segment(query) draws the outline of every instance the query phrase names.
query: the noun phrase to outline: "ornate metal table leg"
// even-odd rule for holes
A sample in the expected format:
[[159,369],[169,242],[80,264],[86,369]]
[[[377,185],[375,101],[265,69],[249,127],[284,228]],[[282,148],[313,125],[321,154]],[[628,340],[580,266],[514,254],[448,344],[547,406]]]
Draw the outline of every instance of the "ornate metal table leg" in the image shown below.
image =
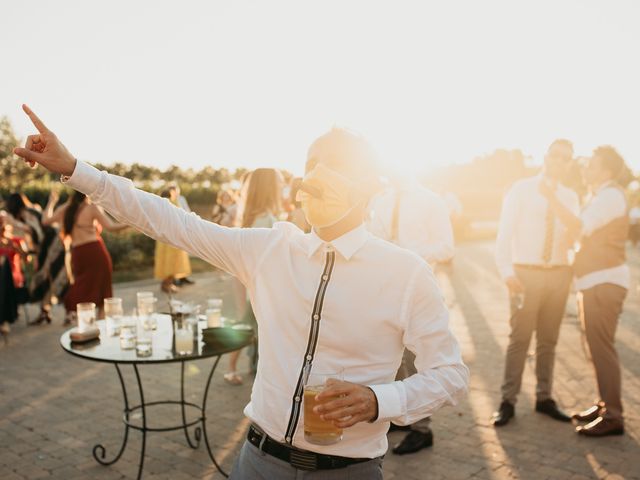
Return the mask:
[[[99,463],[106,466],[116,463],[122,455],[126,447],[128,439],[129,425],[125,425],[124,437],[119,451],[115,457],[111,460],[105,460],[106,450],[102,444],[98,444],[93,447],[93,458]],[[127,393],[124,381],[118,364],[116,362],[115,366],[121,385],[125,408],[124,411],[125,419],[126,417],[128,420],[129,408]]]
[[209,442],[207,433],[206,420],[206,410],[208,394],[209,389],[212,377],[215,370],[219,362],[221,357],[219,355],[215,361],[210,371],[206,384],[203,397],[202,410],[202,430],[204,434],[204,438],[207,451],[212,461],[217,469],[224,477],[228,477],[228,475],[221,467],[216,460],[211,450]]
[[184,392],[184,376],[185,362],[182,360],[181,364],[180,385],[182,421],[184,425],[184,431],[187,442],[190,448],[195,449],[199,448],[201,437],[201,429],[199,425],[194,429],[195,441],[192,442],[186,424],[186,418]]
[[142,415],[142,429],[140,430],[142,433],[142,442],[140,458],[138,474],[137,479],[140,480],[142,473],[144,464],[144,460],[146,445],[147,422],[146,417],[145,402],[142,384],[138,370],[137,365],[133,364],[134,371],[139,389],[141,405]]

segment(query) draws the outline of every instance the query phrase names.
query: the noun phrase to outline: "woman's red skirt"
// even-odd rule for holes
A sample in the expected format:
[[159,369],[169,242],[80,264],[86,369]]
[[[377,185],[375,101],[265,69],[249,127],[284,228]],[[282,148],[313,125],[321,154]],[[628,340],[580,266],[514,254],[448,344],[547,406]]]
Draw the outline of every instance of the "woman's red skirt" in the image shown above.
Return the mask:
[[68,312],[75,311],[78,303],[87,302],[94,302],[96,306],[101,307],[105,298],[112,297],[112,260],[101,238],[96,241],[80,245],[71,249],[71,264],[74,281],[64,298],[65,307]]

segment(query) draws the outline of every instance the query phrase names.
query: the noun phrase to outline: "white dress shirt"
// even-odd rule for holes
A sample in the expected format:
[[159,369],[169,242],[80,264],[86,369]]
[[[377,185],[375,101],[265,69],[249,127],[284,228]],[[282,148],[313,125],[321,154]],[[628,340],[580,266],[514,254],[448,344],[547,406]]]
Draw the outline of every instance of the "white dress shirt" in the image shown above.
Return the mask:
[[[388,451],[386,434],[390,420],[400,424],[410,424],[432,413],[444,404],[456,404],[458,398],[467,391],[468,370],[462,361],[458,344],[449,328],[447,309],[429,266],[415,254],[372,236],[362,225],[328,244],[313,233],[305,234],[292,224],[281,222],[270,228],[226,228],[187,213],[161,198],[139,190],[127,179],[99,171],[78,160],[74,173],[67,181],[69,186],[84,193],[119,220],[134,226],[149,236],[187,251],[236,276],[246,285],[259,326],[259,363],[250,401],[244,413],[270,436],[278,441],[316,452],[351,457],[377,457]],[[327,373],[344,369],[344,380],[372,387],[378,401],[379,415],[374,423],[361,422],[345,430],[342,442],[328,446],[311,445],[305,441],[303,431],[301,378],[303,369],[309,363],[312,372]],[[402,381],[394,381],[405,347],[415,353],[418,373]]]
[[[582,235],[589,236],[595,231],[616,219],[626,215],[627,206],[624,193],[609,182],[601,186],[586,204],[580,215],[582,223]],[[589,273],[576,279],[576,289],[585,290],[604,283],[611,283],[629,290],[630,280],[630,271],[628,265],[624,264],[618,266]]]
[[[518,264],[545,266],[543,259],[548,201],[539,191],[539,185],[543,179],[542,175],[538,175],[517,181],[511,188],[504,198],[496,243],[496,262],[501,275],[504,279],[515,276],[513,265]],[[570,246],[566,237],[566,229],[557,217],[554,226],[553,242],[550,261],[546,265],[556,266],[569,264],[569,254]],[[576,193],[564,186],[558,184],[556,193],[559,201],[575,215],[579,215],[579,200]]]
[[191,210],[187,200],[185,196],[180,195],[178,198],[178,205],[184,210],[188,212],[191,212]]
[[454,254],[454,243],[452,229],[447,205],[440,196],[415,182],[402,190],[398,212],[398,226],[397,239],[392,239],[392,227],[394,207],[399,190],[395,188],[387,190],[373,199],[370,206],[371,213],[368,228],[373,234],[414,252],[431,264],[450,260]]

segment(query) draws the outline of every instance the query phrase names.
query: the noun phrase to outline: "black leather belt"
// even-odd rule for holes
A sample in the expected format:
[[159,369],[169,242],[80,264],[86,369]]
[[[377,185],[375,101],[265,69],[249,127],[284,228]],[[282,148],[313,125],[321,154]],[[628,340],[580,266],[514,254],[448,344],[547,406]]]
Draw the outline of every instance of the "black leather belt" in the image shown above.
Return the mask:
[[249,430],[247,440],[263,452],[286,462],[298,469],[311,471],[314,470],[323,470],[344,468],[350,465],[373,460],[369,458],[352,458],[337,456],[320,454],[295,448],[278,442],[273,439],[252,425]]

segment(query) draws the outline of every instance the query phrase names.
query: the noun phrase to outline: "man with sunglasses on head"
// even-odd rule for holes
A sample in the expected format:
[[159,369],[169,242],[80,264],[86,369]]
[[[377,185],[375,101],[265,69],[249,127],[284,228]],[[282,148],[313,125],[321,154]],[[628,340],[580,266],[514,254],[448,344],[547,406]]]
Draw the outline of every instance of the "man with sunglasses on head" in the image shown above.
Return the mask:
[[[66,184],[85,193],[115,217],[154,238],[187,251],[236,276],[246,285],[260,330],[259,361],[250,402],[244,410],[252,425],[231,474],[232,479],[293,479],[303,477],[329,479],[382,479],[382,459],[387,449],[386,433],[391,422],[407,425],[431,414],[444,405],[454,404],[467,392],[468,370],[463,363],[457,341],[449,328],[448,313],[429,265],[417,255],[370,235],[364,225],[367,203],[374,192],[377,178],[373,153],[364,139],[344,129],[334,129],[317,139],[309,149],[299,200],[313,232],[306,234],[290,223],[280,222],[272,228],[228,229],[190,214],[152,194],[136,189],[130,180],[100,171],[74,158],[27,106],[23,107],[40,133],[28,137],[26,147],[14,149],[16,154],[32,164],[39,163],[52,172],[61,173]],[[343,371],[344,380],[330,380],[316,397],[315,414],[344,432],[339,443],[318,446],[305,438],[303,415],[303,386],[309,374]],[[417,373],[401,381],[394,381],[405,347],[415,354]]]
[[523,372],[532,335],[536,331],[536,365],[535,369],[537,380],[535,410],[559,421],[568,422],[572,419],[560,409],[552,397],[552,386],[556,344],[564,314],[572,276],[569,260],[570,244],[566,229],[554,213],[549,202],[540,192],[541,184],[554,191],[558,199],[568,210],[577,213],[580,205],[577,194],[560,183],[567,173],[573,158],[573,146],[567,139],[556,139],[549,147],[545,156],[542,174],[518,181],[511,188],[504,199],[496,244],[496,260],[499,271],[508,289],[511,309],[510,325],[511,329],[506,355],[504,377],[501,389],[502,401],[498,410],[493,417],[494,426],[499,427],[507,424],[515,414],[515,406],[521,386]]

